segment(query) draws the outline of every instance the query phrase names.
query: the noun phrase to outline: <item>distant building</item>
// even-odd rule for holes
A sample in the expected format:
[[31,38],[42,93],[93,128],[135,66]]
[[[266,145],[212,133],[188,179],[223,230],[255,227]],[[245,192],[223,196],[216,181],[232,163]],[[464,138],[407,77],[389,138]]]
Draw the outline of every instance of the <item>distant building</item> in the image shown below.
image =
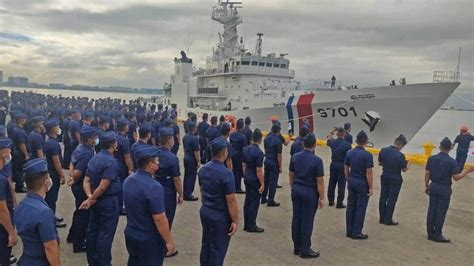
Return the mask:
[[3,71],[0,71],[0,84],[3,83]]
[[62,89],[66,87],[66,85],[65,84],[57,83],[50,83],[49,86],[50,88],[55,89]]
[[10,76],[9,78],[8,76],[8,84],[12,86],[28,86],[28,82],[29,82],[27,77],[14,77]]

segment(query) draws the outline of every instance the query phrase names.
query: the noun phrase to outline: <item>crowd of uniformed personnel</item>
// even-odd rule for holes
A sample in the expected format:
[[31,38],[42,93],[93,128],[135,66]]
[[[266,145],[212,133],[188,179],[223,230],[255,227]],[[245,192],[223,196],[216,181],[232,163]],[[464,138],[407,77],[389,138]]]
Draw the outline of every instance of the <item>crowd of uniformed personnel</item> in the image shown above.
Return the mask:
[[[222,265],[231,239],[239,227],[238,207],[236,193],[245,194],[243,228],[248,233],[261,233],[265,230],[257,225],[258,210],[261,203],[273,208],[281,205],[275,200],[279,176],[282,172],[282,147],[290,144],[281,133],[281,124],[274,115],[271,119],[268,135],[264,138],[261,129],[251,129],[251,118],[211,117],[205,113],[199,118],[191,112],[183,125],[184,136],[180,135],[175,104],[170,107],[116,99],[71,98],[30,93],[11,93],[10,113],[11,119],[5,127],[0,125],[0,251],[0,265],[7,265],[17,259],[11,256],[11,248],[17,244],[18,236],[22,237],[23,251],[18,265],[60,265],[58,228],[65,227],[64,219],[55,212],[60,185],[68,183],[75,198],[75,210],[67,239],[75,253],[86,252],[88,265],[111,265],[112,259],[111,249],[120,215],[126,215],[125,241],[129,256],[128,265],[162,265],[165,257],[177,256],[172,235],[179,234],[179,229],[171,231],[176,209],[184,201],[198,201],[194,194],[195,183],[198,178],[202,204],[199,212],[202,226],[200,265]],[[363,130],[355,136],[355,148],[352,148],[351,124],[347,123],[342,127],[336,127],[327,135],[327,144],[332,152],[327,193],[328,205],[341,209],[346,208],[346,236],[353,239],[366,240],[369,236],[363,232],[364,219],[369,199],[373,192],[373,156],[364,149],[370,140]],[[305,120],[290,150],[289,176],[293,213],[291,228],[294,254],[304,258],[317,258],[319,253],[311,248],[311,238],[316,210],[324,206],[325,192],[323,160],[315,154],[316,138],[309,123]],[[461,133],[454,142],[458,145],[458,163],[447,154],[454,146],[447,137],[440,142],[440,153],[430,157],[426,165],[425,185],[430,198],[427,219],[427,239],[439,242],[450,242],[441,233],[451,194],[451,179],[459,180],[474,170],[470,168],[463,171],[466,151],[472,138],[466,127],[461,127]],[[383,168],[379,203],[380,223],[391,226],[399,224],[392,217],[403,180],[402,173],[408,170],[409,164],[401,150],[407,143],[406,137],[401,135],[394,140],[394,144],[381,150],[378,161]],[[176,156],[182,142],[184,153],[184,178],[181,180],[180,159]],[[28,194],[20,203],[16,202],[15,192]],[[348,197],[344,206],[347,185]]]

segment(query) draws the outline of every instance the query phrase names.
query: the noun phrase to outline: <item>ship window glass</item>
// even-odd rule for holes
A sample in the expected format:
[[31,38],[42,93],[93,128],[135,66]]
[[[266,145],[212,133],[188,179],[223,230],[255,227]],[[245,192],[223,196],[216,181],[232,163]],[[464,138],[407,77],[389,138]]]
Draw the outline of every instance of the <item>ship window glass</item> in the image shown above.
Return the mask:
[[275,62],[274,67],[275,68],[279,68],[280,64],[276,64]]
[[242,65],[250,65],[250,61],[242,61]]
[[257,66],[258,64],[258,62],[256,61],[252,61],[252,66]]
[[284,68],[286,69],[286,64],[280,64],[282,65],[279,67]]
[[236,64],[238,67],[240,65],[240,61],[237,61]]
[[218,94],[218,88],[216,87],[209,87],[211,88],[207,87],[209,88],[198,88],[198,93],[201,94]]
[[266,63],[266,67],[272,67],[272,63]]
[[259,66],[265,66],[265,62],[259,62]]

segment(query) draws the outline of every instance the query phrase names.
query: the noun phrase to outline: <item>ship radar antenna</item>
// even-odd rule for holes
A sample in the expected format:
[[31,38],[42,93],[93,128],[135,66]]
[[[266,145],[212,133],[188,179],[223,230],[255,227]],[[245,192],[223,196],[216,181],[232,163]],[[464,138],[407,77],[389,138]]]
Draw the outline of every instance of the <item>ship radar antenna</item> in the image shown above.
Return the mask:
[[458,56],[458,62],[455,73],[455,81],[459,82],[460,80],[460,69],[461,53],[462,49],[460,46]]
[[256,45],[255,54],[258,54],[256,55],[261,56],[262,52],[262,43],[263,41],[262,36],[265,34],[261,33],[257,33],[258,38],[257,41]]

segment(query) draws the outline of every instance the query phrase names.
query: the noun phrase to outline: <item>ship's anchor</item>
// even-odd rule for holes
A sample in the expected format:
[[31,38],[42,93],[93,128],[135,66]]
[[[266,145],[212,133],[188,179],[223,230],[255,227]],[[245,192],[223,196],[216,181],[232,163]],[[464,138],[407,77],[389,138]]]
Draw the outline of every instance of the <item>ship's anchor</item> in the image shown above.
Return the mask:
[[380,116],[377,112],[373,111],[367,111],[369,112],[365,112],[365,118],[362,119],[363,122],[370,128],[370,132],[372,132],[373,131],[380,120]]

